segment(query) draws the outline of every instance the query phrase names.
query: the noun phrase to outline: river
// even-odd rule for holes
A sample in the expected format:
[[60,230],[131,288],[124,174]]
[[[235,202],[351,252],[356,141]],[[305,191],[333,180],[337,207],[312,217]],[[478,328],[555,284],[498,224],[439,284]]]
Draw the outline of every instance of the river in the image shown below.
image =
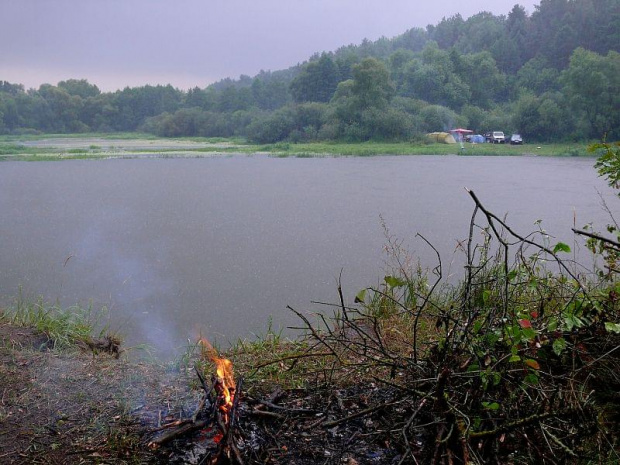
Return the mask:
[[474,205],[464,188],[472,188],[486,207],[500,216],[507,215],[507,222],[522,234],[535,231],[538,218],[547,232],[573,246],[571,226],[594,222],[601,230],[608,221],[598,191],[614,207],[615,195],[595,173],[593,159],[525,157],[394,156],[374,157],[276,158],[258,155],[185,159],[82,160],[55,162],[4,162],[0,166],[0,290],[5,303],[22,288],[25,294],[67,304],[107,306],[110,326],[124,334],[129,345],[145,343],[172,354],[198,333],[222,345],[265,332],[270,318],[276,330],[298,323],[286,305],[305,311],[327,309],[311,301],[338,302],[337,283],[340,273],[347,302],[363,287],[376,284],[385,271],[385,235],[382,224],[427,266],[434,266],[434,252],[414,235],[420,233],[437,247],[454,281],[461,275],[460,258],[453,259],[457,241],[466,238]]

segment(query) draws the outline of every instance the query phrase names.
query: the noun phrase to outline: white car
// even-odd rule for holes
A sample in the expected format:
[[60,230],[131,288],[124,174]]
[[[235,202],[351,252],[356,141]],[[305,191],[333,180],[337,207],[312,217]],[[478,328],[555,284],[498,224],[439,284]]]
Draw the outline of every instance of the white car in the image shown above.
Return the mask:
[[503,132],[501,131],[493,131],[492,133],[492,137],[491,141],[494,143],[498,143],[501,144],[505,143],[505,136]]

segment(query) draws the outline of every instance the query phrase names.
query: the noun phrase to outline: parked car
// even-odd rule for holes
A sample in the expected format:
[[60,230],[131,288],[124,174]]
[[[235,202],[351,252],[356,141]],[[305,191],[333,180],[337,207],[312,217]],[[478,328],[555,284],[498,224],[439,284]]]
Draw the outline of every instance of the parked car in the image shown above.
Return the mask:
[[501,131],[491,131],[493,132],[488,132],[484,133],[485,142],[490,143],[497,143],[502,144],[506,142],[505,136],[503,132]]
[[515,134],[512,134],[510,138],[510,144],[513,145],[519,145],[523,144],[522,136],[519,134]]
[[497,143],[501,144],[505,143],[505,136],[503,132],[501,131],[493,131],[492,134],[491,142],[497,144]]

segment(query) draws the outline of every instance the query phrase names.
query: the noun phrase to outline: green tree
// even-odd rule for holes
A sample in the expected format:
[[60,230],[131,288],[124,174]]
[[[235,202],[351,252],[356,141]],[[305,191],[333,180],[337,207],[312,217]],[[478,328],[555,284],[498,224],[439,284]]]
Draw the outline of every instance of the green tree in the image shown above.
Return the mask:
[[294,113],[290,107],[284,107],[276,111],[257,118],[247,126],[247,135],[250,140],[259,143],[272,143],[285,140],[295,128],[295,122]]
[[393,39],[393,45],[395,50],[402,49],[408,50],[414,52],[418,52],[423,49],[429,39],[426,30],[419,28],[413,28],[398,36]]
[[284,106],[289,102],[290,98],[288,90],[288,84],[282,79],[267,79],[255,78],[252,83],[251,90],[253,100],[260,109],[269,110],[275,110]]
[[561,139],[566,139],[572,134],[573,128],[573,121],[564,104],[564,99],[561,93],[547,93],[540,96],[524,93],[517,102],[513,111],[512,126],[526,137],[538,141],[549,141]]
[[556,69],[551,67],[543,57],[537,57],[528,61],[517,73],[516,87],[520,88],[527,89],[539,94],[550,91],[558,90],[560,86],[558,79],[560,74]]
[[461,34],[454,47],[462,53],[476,53],[481,51],[490,50],[492,46],[503,38],[506,28],[502,17],[498,17],[488,12],[481,12],[472,16],[465,21],[461,29]]
[[184,105],[188,107],[195,107],[199,108],[203,110],[208,110],[212,108],[213,104],[213,100],[208,94],[205,90],[203,90],[198,87],[195,87],[188,90],[184,100]]
[[361,109],[371,108],[369,107],[384,108],[388,104],[394,93],[394,86],[390,80],[388,70],[384,63],[374,58],[367,58],[353,68],[353,85],[351,90]]
[[392,54],[390,56],[388,60],[390,73],[390,78],[394,84],[397,93],[403,89],[408,66],[414,59],[414,54],[410,50],[402,49],[398,49]]
[[23,94],[24,92],[24,86],[21,84],[13,84],[7,81],[0,81],[0,93],[3,93],[15,96],[19,94]]
[[38,93],[45,101],[49,109],[48,128],[53,131],[62,133],[67,132],[83,132],[88,130],[88,127],[77,118],[83,106],[83,102],[82,98],[76,95],[71,95],[65,90],[61,88],[47,84],[44,84],[39,87]]
[[454,46],[460,38],[464,28],[465,22],[460,14],[457,14],[448,18],[444,18],[435,26],[430,25],[426,28],[430,39],[435,41],[440,47],[445,49]]
[[471,92],[471,100],[474,104],[483,108],[488,108],[494,101],[503,100],[506,92],[506,76],[499,69],[491,53],[489,52],[481,52],[463,57],[467,63],[467,72],[461,77]]
[[7,132],[20,126],[20,118],[17,105],[14,97],[7,93],[0,93],[0,111],[1,117],[0,122],[3,132]]
[[169,113],[173,113],[180,108],[183,98],[183,93],[169,85],[164,86],[160,85],[156,86],[147,85],[147,86],[132,88],[127,87],[121,91],[116,92],[111,100],[111,104],[117,109],[115,118],[110,121],[115,130],[134,130],[145,121],[146,118],[158,115],[165,112]]
[[428,105],[421,110],[420,114],[422,121],[422,131],[426,133],[430,132],[445,131],[461,125],[462,122],[456,112],[446,107],[438,105]]
[[569,67],[562,74],[561,78],[564,85],[564,93],[569,96],[569,101],[571,109],[581,115],[588,127],[587,137],[602,138],[616,138],[620,136],[620,54],[611,50],[605,57],[578,47],[571,57]]
[[328,102],[332,97],[340,80],[340,73],[337,65],[329,54],[323,53],[319,59],[305,65],[299,75],[291,82],[290,89],[294,102]]
[[65,81],[60,81],[58,84],[58,88],[65,90],[69,95],[78,96],[84,99],[91,97],[96,97],[101,93],[99,89],[96,85],[91,84],[85,79],[70,79]]

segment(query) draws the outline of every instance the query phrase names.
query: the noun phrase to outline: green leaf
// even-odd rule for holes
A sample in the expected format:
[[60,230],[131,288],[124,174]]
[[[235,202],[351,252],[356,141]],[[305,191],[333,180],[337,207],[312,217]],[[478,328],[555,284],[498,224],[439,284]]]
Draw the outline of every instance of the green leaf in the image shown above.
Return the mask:
[[528,341],[534,340],[537,335],[537,333],[534,329],[530,328],[524,328],[522,331],[523,338],[526,340],[530,340]]
[[553,350],[556,355],[560,356],[561,354],[565,349],[567,344],[566,343],[565,339],[561,338],[557,338],[553,343],[552,346]]
[[367,290],[368,289],[363,289],[359,291],[355,298],[354,302],[357,303],[364,303]]
[[533,373],[529,373],[524,379],[525,382],[532,385],[536,385],[539,383],[539,379],[538,376]]
[[482,298],[483,304],[485,304],[488,302],[491,295],[491,290],[486,289],[483,291]]
[[553,251],[554,253],[563,252],[570,253],[571,251],[570,247],[566,244],[561,242],[559,242],[554,246]]
[[578,317],[570,314],[565,316],[565,320],[564,322],[568,331],[570,331],[574,328],[579,328],[583,326],[584,324],[582,320]]
[[616,323],[606,322],[605,325],[605,329],[609,332],[620,333],[620,324]]
[[482,402],[482,404],[485,409],[492,410],[498,410],[500,406],[499,403],[495,402]]
[[512,355],[509,359],[508,361],[512,363],[521,361],[521,357],[518,355]]
[[406,281],[400,278],[394,276],[388,275],[384,277],[384,279],[389,288],[400,287],[406,285]]
[[478,371],[480,368],[479,364],[475,363],[474,363],[467,367],[467,372],[469,372]]

